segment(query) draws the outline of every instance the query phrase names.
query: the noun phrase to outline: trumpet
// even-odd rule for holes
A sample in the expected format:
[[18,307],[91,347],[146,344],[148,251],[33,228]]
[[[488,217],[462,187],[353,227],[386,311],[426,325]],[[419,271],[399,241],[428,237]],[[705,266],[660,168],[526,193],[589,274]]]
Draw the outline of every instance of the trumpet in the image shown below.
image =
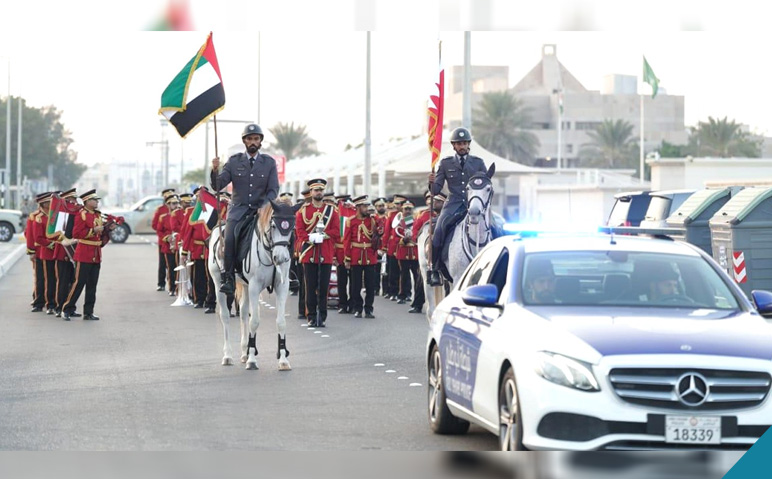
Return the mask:
[[172,243],[176,250],[178,266],[173,270],[178,273],[176,282],[177,286],[177,296],[174,302],[170,306],[191,306],[193,303],[190,298],[192,287],[190,279],[190,273],[189,268],[195,263],[191,261],[183,262],[186,258],[182,253],[182,249],[181,244]]

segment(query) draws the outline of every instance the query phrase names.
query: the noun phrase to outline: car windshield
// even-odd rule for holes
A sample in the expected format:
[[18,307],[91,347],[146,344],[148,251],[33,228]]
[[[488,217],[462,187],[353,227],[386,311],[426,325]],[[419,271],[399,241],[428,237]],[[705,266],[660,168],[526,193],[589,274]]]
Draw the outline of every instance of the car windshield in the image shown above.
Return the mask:
[[546,253],[533,253],[526,256],[523,268],[522,282],[523,302],[527,305],[547,304],[564,305],[619,306],[735,310],[740,308],[737,300],[719,274],[702,257],[656,253],[613,251],[562,251]]

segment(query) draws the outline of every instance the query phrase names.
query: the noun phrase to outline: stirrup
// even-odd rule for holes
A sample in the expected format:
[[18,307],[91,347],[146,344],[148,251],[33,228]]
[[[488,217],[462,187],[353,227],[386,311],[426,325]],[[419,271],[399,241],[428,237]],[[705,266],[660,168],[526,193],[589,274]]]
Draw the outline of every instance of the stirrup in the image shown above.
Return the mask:
[[430,286],[439,286],[443,285],[441,276],[439,270],[435,269],[430,269],[432,270],[428,270],[426,283]]

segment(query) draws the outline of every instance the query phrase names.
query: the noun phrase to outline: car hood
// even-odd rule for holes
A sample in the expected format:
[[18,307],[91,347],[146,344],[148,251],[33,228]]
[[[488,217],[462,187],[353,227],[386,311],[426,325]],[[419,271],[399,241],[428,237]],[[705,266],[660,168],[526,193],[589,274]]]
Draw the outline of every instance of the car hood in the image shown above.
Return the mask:
[[100,211],[104,212],[102,213],[109,214],[115,216],[127,216],[133,213],[133,211],[131,210],[115,209],[105,209]]
[[638,354],[700,354],[772,360],[772,327],[761,317],[741,311],[697,310],[689,311],[673,309],[661,309],[615,308],[614,314],[610,314],[607,308],[586,308],[574,307],[567,311],[565,307],[536,307],[531,310],[587,344],[604,356]]

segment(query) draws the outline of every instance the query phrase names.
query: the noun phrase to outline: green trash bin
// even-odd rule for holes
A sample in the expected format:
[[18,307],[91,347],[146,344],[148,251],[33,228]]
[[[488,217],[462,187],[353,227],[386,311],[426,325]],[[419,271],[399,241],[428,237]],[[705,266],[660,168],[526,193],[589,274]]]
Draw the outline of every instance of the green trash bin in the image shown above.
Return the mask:
[[711,236],[712,256],[736,282],[749,298],[752,290],[772,290],[772,188],[762,187],[751,187],[740,191],[729,200],[709,221]]
[[674,239],[687,242],[699,247],[708,254],[712,256],[711,234],[709,220],[729,201],[731,197],[742,189],[741,187],[729,187],[720,189],[709,189],[699,190],[687,198],[684,202],[666,221],[668,227],[684,229],[684,234],[674,234],[670,236]]

